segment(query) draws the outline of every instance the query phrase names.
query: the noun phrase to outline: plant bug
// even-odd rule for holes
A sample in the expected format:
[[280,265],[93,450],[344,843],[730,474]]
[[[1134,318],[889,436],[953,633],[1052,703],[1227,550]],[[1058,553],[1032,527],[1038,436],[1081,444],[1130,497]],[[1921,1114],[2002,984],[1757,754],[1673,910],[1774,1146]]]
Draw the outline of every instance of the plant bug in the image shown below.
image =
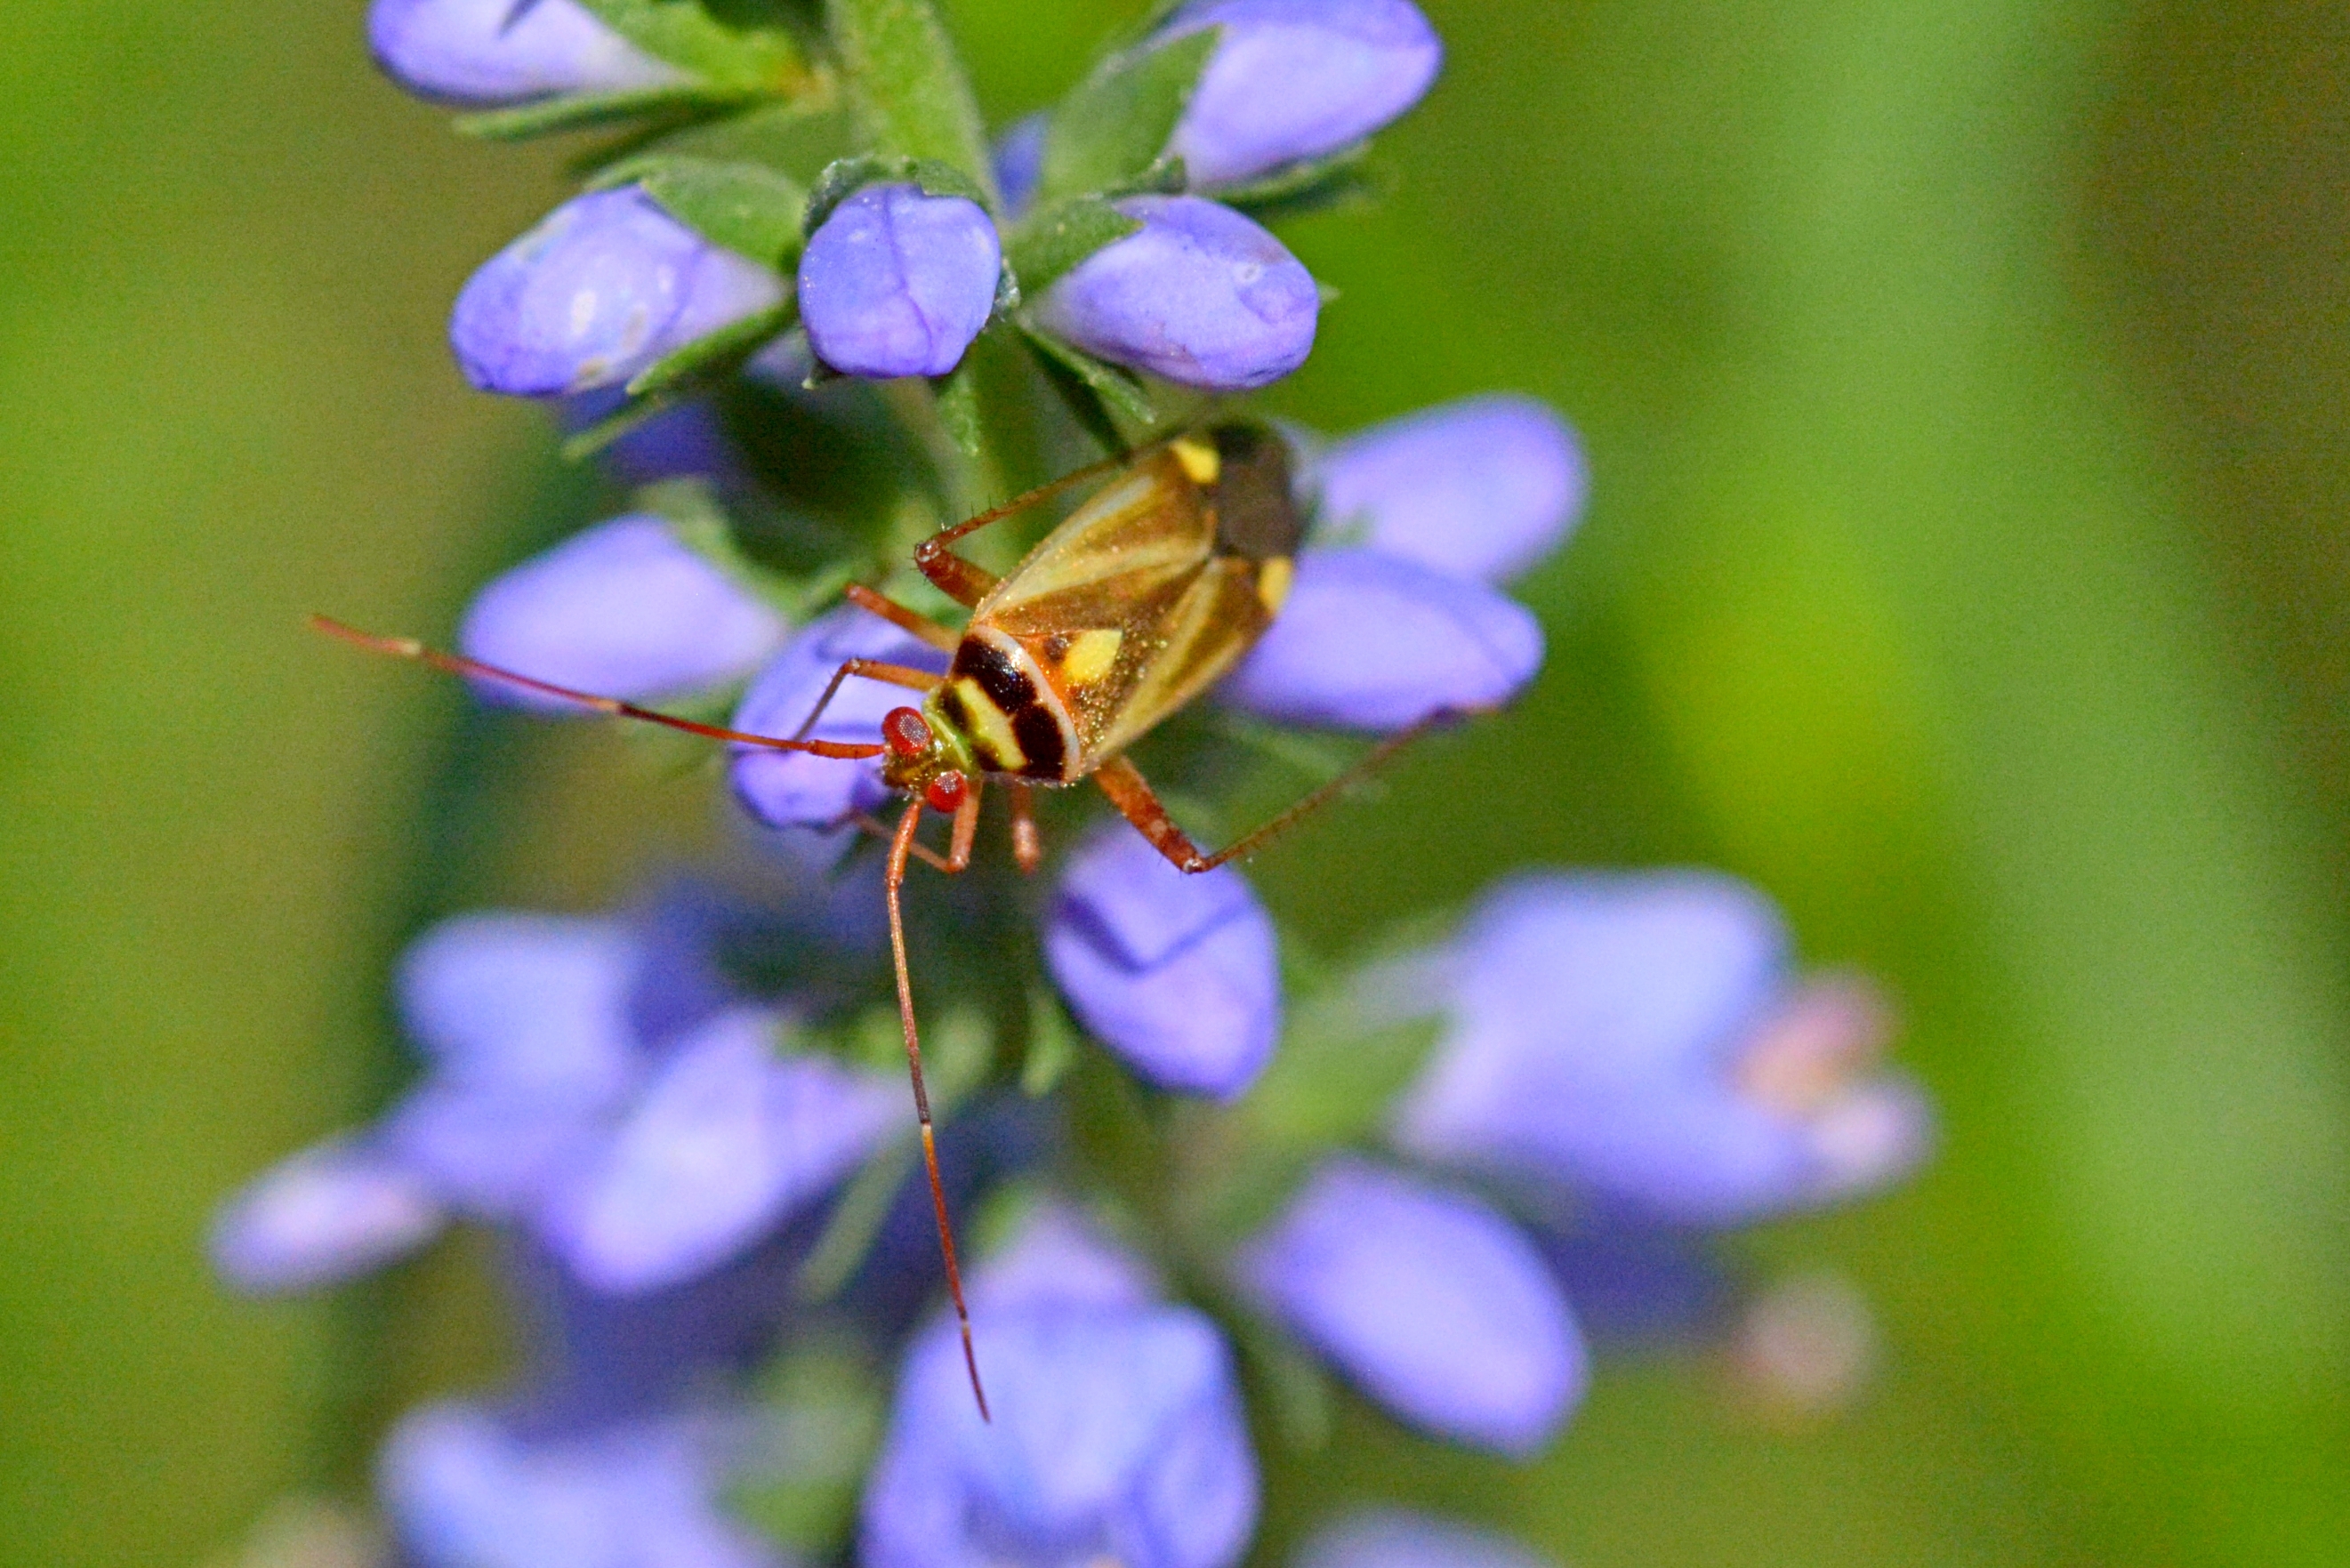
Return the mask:
[[[944,675],[866,658],[845,660],[795,736],[761,736],[684,719],[315,617],[317,628],[369,649],[579,702],[595,710],[739,744],[848,760],[882,759],[884,782],[910,801],[893,828],[866,816],[862,825],[889,842],[885,884],[897,1000],[946,1276],[975,1400],[987,1416],[937,1155],[917,1029],[900,896],[910,862],[917,858],[951,875],[970,865],[985,783],[1005,785],[1015,861],[1027,873],[1043,859],[1031,791],[1090,780],[1164,857],[1184,872],[1204,872],[1255,851],[1451,714],[1435,714],[1396,734],[1263,826],[1213,854],[1201,850],[1168,813],[1124,750],[1227,673],[1271,624],[1285,598],[1307,518],[1295,499],[1286,444],[1261,424],[1222,421],[1071,474],[930,536],[912,557],[929,581],[972,613],[961,629],[950,628],[861,585],[846,590],[851,601],[951,656]],[[1089,479],[1109,479],[1001,578],[953,552],[955,542]],[[890,710],[874,743],[806,739],[842,682],[857,677],[921,693],[920,706]],[[917,840],[926,808],[952,819],[943,856]]]

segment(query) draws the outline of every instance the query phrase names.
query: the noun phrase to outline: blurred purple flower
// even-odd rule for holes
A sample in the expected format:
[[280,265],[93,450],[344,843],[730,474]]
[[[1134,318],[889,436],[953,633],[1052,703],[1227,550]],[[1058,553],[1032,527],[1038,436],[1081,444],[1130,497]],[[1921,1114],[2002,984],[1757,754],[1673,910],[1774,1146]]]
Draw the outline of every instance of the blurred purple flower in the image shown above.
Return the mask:
[[[625,485],[639,486],[679,477],[704,477],[731,485],[743,483],[743,467],[719,412],[709,399],[698,398],[666,408],[614,437],[597,455],[600,465]],[[567,435],[588,431],[625,406],[629,400],[623,388],[608,386],[566,398],[558,402],[558,419]]]
[[1517,1542],[1493,1533],[1451,1521],[1401,1510],[1381,1509],[1357,1512],[1318,1532],[1295,1556],[1295,1568],[1551,1568],[1546,1560]]
[[625,381],[670,353],[733,323],[775,306],[785,296],[785,282],[772,270],[711,242],[677,221],[640,189],[631,185],[575,197],[476,271],[459,296],[451,320],[451,343],[466,379],[480,389],[519,396],[570,394]]
[[1041,326],[1093,354],[1184,385],[1214,390],[1241,390],[1267,385],[1302,366],[1313,345],[1319,306],[1318,289],[1304,267],[1270,233],[1232,209],[1198,197],[1144,195],[1117,202],[1118,210],[1144,226],[1097,252],[1046,287],[1034,309]]
[[992,220],[978,204],[963,197],[931,195],[910,183],[868,185],[839,203],[810,237],[798,266],[799,307],[811,346],[819,359],[837,372],[870,378],[944,375],[957,365],[991,315],[1002,266],[1000,244]]
[[1081,1023],[1147,1079],[1169,1090],[1230,1100],[1244,1091],[1269,1062],[1280,1031],[1281,1002],[1275,932],[1245,878],[1230,867],[1195,876],[1177,870],[1125,823],[1106,824],[1072,855],[1047,918],[1043,940],[1048,969]]
[[1036,111],[1013,123],[995,140],[992,150],[992,161],[1005,215],[1014,221],[1025,215],[1041,184],[1043,162],[1050,117],[1045,111]]
[[690,79],[674,67],[644,53],[574,0],[373,0],[368,21],[369,46],[380,67],[403,87],[426,99],[476,107],[513,104],[557,94],[615,93],[671,86]]
[[1450,948],[1449,1030],[1396,1114],[1399,1140],[1421,1157],[1561,1184],[1667,1222],[1724,1226],[1825,1204],[1879,1188],[1911,1170],[1931,1145],[1930,1110],[1914,1081],[1876,1064],[1889,1024],[1873,992],[1856,981],[1799,981],[1790,974],[1785,936],[1773,909],[1749,888],[1713,874],[1526,875],[1490,891]]
[[1405,1420],[1437,1434],[1517,1457],[1529,1457],[1549,1440],[1582,1397],[1588,1376],[1584,1348],[1572,1311],[1531,1242],[1508,1220],[1475,1199],[1437,1189],[1355,1158],[1340,1157],[1322,1164],[1275,1221],[1240,1250],[1234,1265],[1251,1292],[1371,1396]]
[[256,1295],[301,1291],[359,1273],[405,1255],[439,1234],[448,1213],[430,1184],[401,1162],[362,1141],[339,1140],[317,1146],[281,1163],[241,1192],[214,1220],[210,1250],[214,1267],[234,1289]]
[[[777,612],[681,541],[660,516],[637,514],[602,522],[492,580],[473,599],[459,632],[459,647],[469,657],[572,688],[640,702],[690,693],[748,675],[781,646],[788,628]],[[557,714],[591,714],[584,706],[492,680],[476,685],[484,699]]]
[[[853,606],[844,605],[810,622],[755,679],[729,723],[742,732],[791,737],[809,716],[840,663],[852,657],[875,659],[937,671],[945,670],[945,656],[889,623]],[[737,746],[730,764],[733,791],[751,815],[770,827],[830,827],[858,811],[870,811],[892,797],[881,780],[879,762],[852,762]],[[888,711],[909,702],[909,692],[870,680],[845,680],[811,734],[819,739],[870,742]]]
[[723,1479],[710,1426],[685,1416],[618,1426],[585,1434],[535,1436],[517,1430],[515,1422],[476,1406],[452,1402],[412,1410],[391,1432],[379,1461],[379,1490],[401,1548],[421,1568],[755,1568],[780,1563],[779,1554],[721,1512],[716,1501]]
[[1205,190],[1243,183],[1289,164],[1337,153],[1401,116],[1425,95],[1441,66],[1442,47],[1434,30],[1409,0],[1190,0],[1171,15],[1159,35],[1170,38],[1217,26],[1222,33],[1178,124],[1168,151],[1181,157],[1193,187]]
[[1015,1247],[1004,1268],[992,1263],[974,1278],[972,1303],[982,1368],[993,1395],[994,1423],[983,1426],[972,1403],[951,1321],[934,1322],[909,1351],[889,1430],[864,1495],[861,1560],[870,1568],[960,1568],[975,1562],[1047,1568],[1106,1559],[1128,1568],[1230,1568],[1244,1552],[1257,1513],[1257,1471],[1228,1350],[1211,1323],[1193,1309],[1153,1302],[1140,1267],[1059,1218],[1045,1235]]

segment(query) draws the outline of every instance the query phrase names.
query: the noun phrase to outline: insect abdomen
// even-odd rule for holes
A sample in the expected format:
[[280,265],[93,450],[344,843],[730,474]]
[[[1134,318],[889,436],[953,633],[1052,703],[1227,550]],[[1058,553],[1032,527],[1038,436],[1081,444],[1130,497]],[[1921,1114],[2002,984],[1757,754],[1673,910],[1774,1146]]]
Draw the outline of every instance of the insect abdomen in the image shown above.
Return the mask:
[[1050,783],[1072,783],[1071,764],[1076,753],[1072,722],[1058,697],[1037,678],[1028,656],[1009,636],[983,628],[963,638],[936,701],[941,715],[963,735],[983,771]]

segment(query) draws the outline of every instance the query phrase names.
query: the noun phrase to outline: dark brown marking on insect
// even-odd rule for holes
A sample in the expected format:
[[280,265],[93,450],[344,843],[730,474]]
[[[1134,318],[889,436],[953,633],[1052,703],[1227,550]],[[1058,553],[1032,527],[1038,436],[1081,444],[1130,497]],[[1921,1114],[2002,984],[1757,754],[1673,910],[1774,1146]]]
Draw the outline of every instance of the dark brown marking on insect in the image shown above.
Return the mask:
[[1210,495],[1217,517],[1217,552],[1259,561],[1295,556],[1302,540],[1307,518],[1295,498],[1288,446],[1275,432],[1251,423],[1235,422],[1213,427],[1209,432],[1219,456],[1219,472]]
[[943,714],[953,725],[958,733],[968,736],[972,730],[972,718],[958,689],[951,684],[941,687],[934,698]]
[[1033,702],[1012,714],[1014,732],[1026,761],[1020,772],[1026,777],[1059,782],[1064,776],[1066,751],[1062,721],[1041,702]]
[[1006,717],[1014,717],[1035,701],[1037,690],[1027,675],[1015,667],[1004,650],[978,638],[966,638],[958,649],[951,675],[972,678]]
[[1073,635],[1066,632],[1055,632],[1048,635],[1042,639],[1042,653],[1045,659],[1052,665],[1057,667],[1066,659],[1070,649],[1076,640]]

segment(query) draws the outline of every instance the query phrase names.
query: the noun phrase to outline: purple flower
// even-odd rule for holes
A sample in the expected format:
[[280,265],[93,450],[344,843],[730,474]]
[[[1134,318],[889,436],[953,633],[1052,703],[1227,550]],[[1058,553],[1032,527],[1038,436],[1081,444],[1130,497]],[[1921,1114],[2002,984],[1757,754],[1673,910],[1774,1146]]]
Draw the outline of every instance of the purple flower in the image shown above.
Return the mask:
[[707,1424],[676,1417],[582,1434],[528,1436],[512,1421],[476,1406],[445,1402],[411,1412],[392,1430],[379,1461],[379,1490],[402,1549],[421,1568],[761,1568],[780,1562],[776,1553],[720,1511],[715,1500],[723,1481]]
[[211,1251],[214,1266],[232,1287],[253,1295],[302,1291],[371,1270],[414,1251],[439,1233],[448,1216],[434,1191],[417,1173],[364,1143],[338,1140],[307,1150],[268,1171],[224,1209],[213,1229]]
[[[619,434],[597,454],[599,464],[623,484],[639,486],[679,477],[703,477],[727,484],[744,483],[744,470],[718,410],[708,399],[695,399],[671,406]],[[620,410],[629,400],[622,388],[607,386],[561,400],[557,415],[567,435],[587,431]]]
[[1034,201],[1042,180],[1043,163],[1050,120],[1049,113],[1038,110],[1014,122],[997,138],[992,150],[992,161],[1006,216],[1014,220],[1024,216]]
[[573,0],[375,0],[369,13],[369,45],[381,69],[411,91],[432,100],[481,106],[513,104],[557,94],[624,92],[681,84],[689,78],[668,63],[648,56]]
[[451,322],[451,342],[463,374],[479,389],[521,396],[567,394],[625,381],[672,351],[781,301],[785,286],[772,270],[709,241],[677,221],[638,187],[627,186],[573,198],[477,271],[461,292]]
[[1254,1526],[1257,1473],[1229,1352],[1212,1324],[1194,1309],[1153,1302],[1137,1266],[1061,1220],[1047,1237],[1017,1247],[1006,1269],[992,1264],[974,1280],[972,1303],[980,1361],[994,1403],[993,1425],[983,1425],[973,1406],[951,1322],[937,1321],[911,1346],[899,1383],[892,1423],[864,1496],[861,1560],[870,1568],[960,1568],[975,1562],[1048,1567],[1107,1559],[1128,1568],[1229,1568],[1240,1560]]
[[1320,1167],[1277,1220],[1242,1249],[1234,1264],[1249,1289],[1365,1390],[1406,1421],[1435,1433],[1523,1459],[1539,1450],[1579,1402],[1588,1378],[1584,1348],[1572,1312],[1531,1242],[1502,1216],[1473,1199],[1435,1189],[1356,1158],[1341,1157]]
[[1443,403],[1357,432],[1332,446],[1315,465],[1322,519],[1350,541],[1455,577],[1494,583],[1516,576],[1557,547],[1582,511],[1588,484],[1583,457],[1573,433],[1548,406],[1529,398],[1496,394]]
[[1751,888],[1717,875],[1524,876],[1490,892],[1446,953],[1448,1032],[1396,1114],[1402,1145],[1427,1158],[1543,1180],[1669,1222],[1724,1225],[1821,1205],[1880,1187],[1910,1170],[1930,1145],[1930,1113],[1913,1081],[1875,1065],[1888,1024],[1872,992],[1855,981],[1800,981],[1790,974],[1784,933],[1774,910]]
[[874,378],[944,375],[954,368],[991,316],[1003,264],[993,223],[978,204],[962,197],[930,195],[910,182],[866,186],[841,202],[810,237],[801,259],[798,278],[800,312],[815,352],[825,364],[845,374]]
[[1295,1557],[1295,1568],[1550,1568],[1545,1560],[1516,1542],[1484,1531],[1406,1511],[1381,1509],[1355,1513],[1319,1532]]
[[[848,658],[869,658],[939,671],[946,668],[944,656],[885,621],[852,606],[843,606],[809,623],[754,680],[730,722],[739,732],[790,738],[810,714],[839,664]],[[752,815],[770,827],[827,827],[859,811],[870,811],[890,798],[879,762],[854,762],[737,746],[730,766],[733,791]],[[869,680],[851,679],[843,683],[811,734],[817,739],[871,742],[887,711],[909,704],[912,693]]]
[[1320,296],[1313,279],[1274,235],[1232,209],[1192,196],[1134,196],[1117,202],[1118,210],[1144,227],[1095,253],[1045,289],[1035,310],[1043,327],[1093,354],[1184,385],[1214,390],[1251,389],[1278,379],[1304,364],[1314,339]]
[[1369,549],[1309,550],[1299,556],[1295,585],[1273,624],[1222,689],[1227,701],[1275,722],[1389,732],[1439,713],[1479,711],[1505,704],[1538,672],[1544,649],[1541,626],[1524,607],[1472,578],[1454,576]]
[[1161,34],[1170,38],[1213,26],[1223,30],[1168,148],[1182,158],[1194,187],[1207,189],[1247,182],[1287,164],[1337,153],[1401,116],[1424,96],[1440,68],[1443,49],[1433,29],[1409,0],[1192,0],[1177,9]]
[[1073,854],[1045,925],[1044,950],[1052,975],[1081,1023],[1148,1080],[1167,1090],[1231,1099],[1244,1091],[1269,1062],[1280,1031],[1281,1003],[1275,935],[1271,922],[1245,879],[1229,867],[1197,876],[1178,871],[1123,822],[1106,825]]
[[[468,656],[562,685],[640,702],[686,694],[745,676],[780,648],[788,628],[775,611],[679,539],[661,517],[632,514],[603,522],[494,579],[475,597],[459,632],[459,647]],[[477,687],[486,699],[561,714],[588,714],[583,705],[485,680]]]

